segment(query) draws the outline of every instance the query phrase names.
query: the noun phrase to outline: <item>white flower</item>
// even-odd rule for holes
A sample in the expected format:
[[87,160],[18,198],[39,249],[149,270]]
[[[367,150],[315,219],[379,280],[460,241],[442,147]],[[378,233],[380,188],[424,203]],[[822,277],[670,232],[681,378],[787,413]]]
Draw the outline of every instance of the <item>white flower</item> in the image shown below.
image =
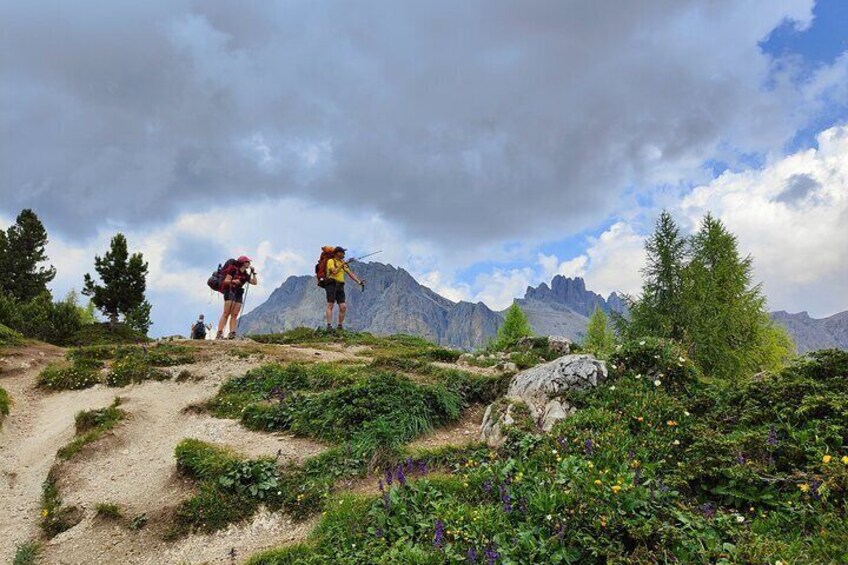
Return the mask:
[[654,384],[657,388],[658,387],[662,384],[660,380],[658,379],[656,380],[654,380]]
[[547,522],[552,520],[552,516],[553,515],[549,514],[546,517]]
[[742,523],[746,520],[745,519],[743,516],[739,515],[736,516],[736,520],[738,523]]
[[691,415],[690,412],[686,411],[684,411],[684,415],[688,417],[689,416]]
[[676,445],[680,445],[680,441],[676,439],[673,441],[673,445],[678,446]]
[[679,361],[680,363],[684,363],[685,362],[685,358],[681,356],[680,358],[679,356]]
[[643,340],[639,342],[640,347],[641,346],[645,345],[645,341]]
[[611,368],[613,369],[617,369],[616,365],[615,364],[611,364]]
[[641,374],[637,374],[635,377],[637,380],[642,378],[642,375]]
[[609,390],[614,390],[617,388],[614,385],[612,386],[611,387],[610,385]]

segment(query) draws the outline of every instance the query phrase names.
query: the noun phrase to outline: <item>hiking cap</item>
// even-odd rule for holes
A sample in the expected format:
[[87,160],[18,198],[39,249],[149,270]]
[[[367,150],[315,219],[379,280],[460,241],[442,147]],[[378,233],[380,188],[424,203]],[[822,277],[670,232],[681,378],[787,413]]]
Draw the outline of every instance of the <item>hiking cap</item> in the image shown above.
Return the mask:
[[202,319],[200,320],[204,319],[204,314],[200,314],[199,317],[199,319]]
[[334,253],[338,253],[340,252],[345,253],[346,251],[346,249],[342,247],[338,246],[334,248]]
[[242,255],[243,256],[238,257],[237,262],[240,263],[252,262],[250,258],[246,256]]

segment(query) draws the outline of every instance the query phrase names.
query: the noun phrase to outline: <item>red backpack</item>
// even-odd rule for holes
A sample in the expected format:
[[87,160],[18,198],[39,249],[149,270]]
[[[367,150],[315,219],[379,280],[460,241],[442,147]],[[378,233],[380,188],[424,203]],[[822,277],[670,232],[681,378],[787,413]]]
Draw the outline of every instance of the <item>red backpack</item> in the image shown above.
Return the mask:
[[327,261],[334,256],[335,247],[331,246],[323,246],[321,252],[318,262],[315,267],[315,270],[318,286],[322,288],[326,286],[327,280]]

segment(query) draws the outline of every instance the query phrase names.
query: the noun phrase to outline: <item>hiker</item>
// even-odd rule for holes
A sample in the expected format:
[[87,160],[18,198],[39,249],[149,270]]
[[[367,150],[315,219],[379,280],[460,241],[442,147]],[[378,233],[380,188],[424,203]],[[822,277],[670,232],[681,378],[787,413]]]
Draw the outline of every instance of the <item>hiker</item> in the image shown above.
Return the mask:
[[216,339],[224,339],[224,331],[229,319],[229,333],[226,339],[236,339],[238,317],[242,307],[247,284],[257,285],[256,271],[251,267],[251,259],[245,256],[240,256],[239,258],[223,267],[221,274],[222,280],[220,289],[224,296],[224,309],[218,325]]
[[365,281],[360,279],[350,269],[348,263],[344,261],[346,249],[336,246],[333,251],[333,257],[327,260],[326,267],[326,281],[324,286],[327,299],[326,316],[327,330],[332,332],[333,308],[336,303],[339,307],[338,324],[337,329],[343,331],[347,307],[344,286],[346,272],[358,284],[364,289]]
[[207,326],[205,323],[205,318],[204,314],[200,314],[197,321],[192,325],[190,335],[193,340],[206,340],[207,329],[211,329],[211,325]]

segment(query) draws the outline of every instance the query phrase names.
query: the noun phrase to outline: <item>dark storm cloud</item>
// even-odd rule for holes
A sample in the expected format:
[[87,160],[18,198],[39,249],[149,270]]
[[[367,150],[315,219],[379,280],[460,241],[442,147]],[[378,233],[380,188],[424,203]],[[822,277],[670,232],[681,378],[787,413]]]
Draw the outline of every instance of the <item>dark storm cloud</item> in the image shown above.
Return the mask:
[[782,142],[792,127],[784,118],[797,102],[795,90],[762,89],[771,69],[756,43],[785,18],[807,18],[812,0],[759,2],[680,0],[604,3],[595,0],[535,2],[197,2],[171,0],[136,2],[6,2],[0,10],[2,63],[0,93],[0,211],[11,213],[24,206],[34,207],[64,232],[84,236],[103,223],[140,225],[166,221],[180,211],[268,196],[292,195],[378,211],[416,233],[438,238],[504,238],[551,226],[574,228],[610,211],[623,188],[660,181],[675,182],[720,144],[754,152]]

